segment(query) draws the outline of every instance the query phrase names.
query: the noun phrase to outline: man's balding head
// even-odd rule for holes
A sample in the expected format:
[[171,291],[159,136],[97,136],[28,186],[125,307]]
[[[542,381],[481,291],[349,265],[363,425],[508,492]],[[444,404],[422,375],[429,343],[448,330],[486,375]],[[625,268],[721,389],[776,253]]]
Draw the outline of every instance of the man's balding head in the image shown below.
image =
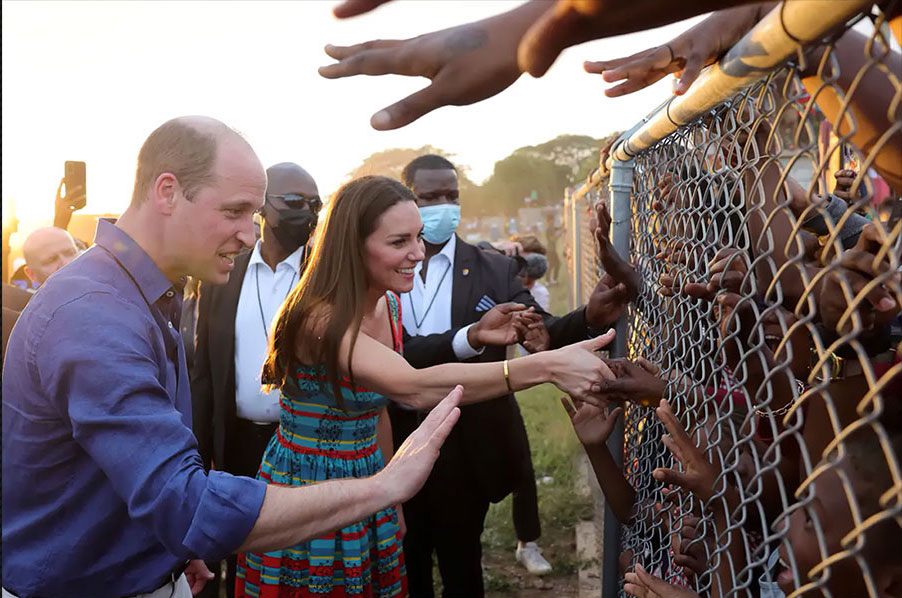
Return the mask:
[[60,228],[54,227],[47,227],[35,230],[27,237],[23,245],[23,255],[26,262],[25,273],[32,281],[38,284],[43,284],[49,276],[70,262],[79,254],[74,240],[68,232]]
[[296,163],[282,162],[267,168],[267,196],[279,196],[287,194],[296,194],[307,198],[318,197],[319,195],[316,183],[312,176],[304,169]]
[[198,189],[215,181],[216,160],[223,143],[237,143],[253,151],[240,134],[223,123],[213,118],[201,116],[184,116],[168,121],[156,129],[146,140],[139,153],[132,205],[138,205],[146,199],[159,176],[164,173],[170,173],[174,175],[183,189],[186,198],[191,199]]

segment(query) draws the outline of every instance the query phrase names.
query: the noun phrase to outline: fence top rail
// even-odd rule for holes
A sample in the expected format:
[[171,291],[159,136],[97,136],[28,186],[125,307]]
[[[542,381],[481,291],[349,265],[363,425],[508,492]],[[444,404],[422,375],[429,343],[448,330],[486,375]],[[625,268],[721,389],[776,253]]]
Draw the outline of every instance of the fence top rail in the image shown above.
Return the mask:
[[608,176],[613,162],[628,160],[670,135],[680,127],[694,121],[718,105],[747,89],[781,66],[789,58],[799,50],[799,43],[818,40],[872,4],[874,0],[836,0],[826,3],[821,0],[785,0],[769,13],[716,63],[704,72],[684,95],[669,98],[618,139],[606,161],[590,174],[585,184],[573,191],[571,198],[579,199]]

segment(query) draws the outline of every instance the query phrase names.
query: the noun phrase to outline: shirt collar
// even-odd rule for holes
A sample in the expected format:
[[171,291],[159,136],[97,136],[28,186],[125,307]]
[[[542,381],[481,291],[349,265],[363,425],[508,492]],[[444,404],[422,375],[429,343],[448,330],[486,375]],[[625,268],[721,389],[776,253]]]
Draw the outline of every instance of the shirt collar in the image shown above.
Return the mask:
[[[300,274],[301,259],[305,250],[305,245],[302,245],[278,264],[276,265],[286,264],[291,267],[295,274]],[[255,264],[265,265],[268,269],[270,267],[264,261],[261,252],[261,240],[257,240],[248,263],[249,267]]]
[[[434,255],[431,259],[435,259],[435,257],[442,256],[449,260],[450,267],[453,268],[454,262],[454,258],[456,247],[456,234],[452,234],[451,238],[446,242],[441,251]],[[414,271],[415,277],[419,275],[423,267],[423,261],[421,261],[416,264]]]
[[179,287],[167,278],[148,254],[124,231],[108,220],[99,218],[95,235],[95,243],[108,251],[119,263],[133,279],[141,292],[149,303],[154,303],[169,290]]

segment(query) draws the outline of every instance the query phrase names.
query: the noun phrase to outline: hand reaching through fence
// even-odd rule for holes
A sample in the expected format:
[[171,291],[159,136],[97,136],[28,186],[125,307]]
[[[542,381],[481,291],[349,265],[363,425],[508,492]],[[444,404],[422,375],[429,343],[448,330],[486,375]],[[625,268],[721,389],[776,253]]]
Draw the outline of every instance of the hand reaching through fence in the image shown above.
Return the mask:
[[467,339],[470,346],[477,350],[487,346],[507,346],[518,341],[518,331],[517,326],[526,309],[525,305],[509,302],[495,305],[488,311],[474,324],[467,331]]
[[[667,401],[662,399],[655,412],[670,434],[662,437],[662,442],[682,466],[683,472],[670,468],[658,468],[651,475],[662,484],[672,484],[688,491],[705,503],[718,492],[716,485],[720,473],[699,448],[676,417]],[[702,432],[702,444],[707,443],[707,436]]]
[[828,329],[839,334],[846,334],[853,329],[853,320],[858,319],[861,323],[856,329],[861,330],[865,337],[873,338],[885,332],[892,320],[902,308],[902,273],[899,254],[893,256],[892,242],[882,225],[874,223],[864,227],[854,248],[845,251],[841,256],[839,266],[829,271],[818,294],[818,310],[823,322]]
[[600,384],[601,393],[607,400],[615,402],[631,402],[648,407],[657,404],[663,397],[667,387],[667,381],[659,376],[661,368],[644,358],[639,357],[635,363],[625,358],[607,359],[605,361],[615,377],[608,380],[603,380]]
[[704,299],[711,302],[719,290],[724,290],[734,293],[740,293],[744,282],[747,278],[750,266],[747,255],[744,251],[734,248],[726,247],[719,250],[709,264],[708,269],[709,278],[707,282],[687,282],[683,288],[683,292],[697,299]]
[[712,63],[728,50],[760,20],[761,16],[774,6],[775,1],[747,6],[740,6],[719,11],[666,43],[626,57],[604,61],[587,61],[583,66],[588,73],[601,74],[605,82],[611,83],[619,81],[624,82],[605,90],[605,96],[616,97],[635,92],[652,84],[671,73],[679,78],[673,89],[674,95],[683,95],[699,75],[704,67]]
[[605,201],[597,201],[594,207],[594,217],[589,220],[589,229],[594,238],[596,253],[604,271],[612,276],[626,290],[628,301],[633,301],[637,297],[641,283],[641,279],[634,266],[620,256],[609,240],[609,233],[612,220]]
[[630,596],[637,598],[700,598],[699,594],[685,587],[669,583],[646,571],[640,564],[636,564],[633,572],[626,572],[625,577],[624,591]]
[[530,306],[530,309],[522,314],[515,325],[517,331],[518,341],[528,352],[533,353],[548,350],[551,345],[551,338],[543,319],[542,316],[534,312],[534,308]]
[[[339,62],[319,68],[319,73],[326,78],[333,79],[359,75],[379,75],[394,74],[425,77],[432,81],[427,87],[377,112],[371,119],[371,125],[377,130],[388,130],[403,127],[435,109],[448,105],[467,105],[489,98],[504,90],[518,79],[521,73],[517,65],[517,47],[525,31],[547,7],[543,2],[532,2],[520,6],[508,12],[483,20],[422,35],[405,40],[375,40],[350,46],[326,46],[325,53]],[[339,14],[350,16],[352,9],[365,8],[362,1]],[[368,2],[374,8],[378,2]]]
[[608,405],[604,408],[566,397],[561,397],[561,402],[570,419],[578,438],[583,445],[601,489],[618,521],[624,524],[628,522],[632,514],[636,493],[625,478],[622,471],[607,448],[606,443],[623,408]]

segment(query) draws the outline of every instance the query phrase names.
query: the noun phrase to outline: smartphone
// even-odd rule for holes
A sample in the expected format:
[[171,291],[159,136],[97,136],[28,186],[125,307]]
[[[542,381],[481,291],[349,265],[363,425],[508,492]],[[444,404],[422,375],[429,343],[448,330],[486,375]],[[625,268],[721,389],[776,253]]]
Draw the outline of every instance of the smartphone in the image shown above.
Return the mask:
[[64,166],[65,170],[65,177],[66,197],[70,196],[70,190],[81,187],[81,194],[76,203],[72,204],[72,209],[77,210],[86,206],[86,163],[82,161],[66,161]]

